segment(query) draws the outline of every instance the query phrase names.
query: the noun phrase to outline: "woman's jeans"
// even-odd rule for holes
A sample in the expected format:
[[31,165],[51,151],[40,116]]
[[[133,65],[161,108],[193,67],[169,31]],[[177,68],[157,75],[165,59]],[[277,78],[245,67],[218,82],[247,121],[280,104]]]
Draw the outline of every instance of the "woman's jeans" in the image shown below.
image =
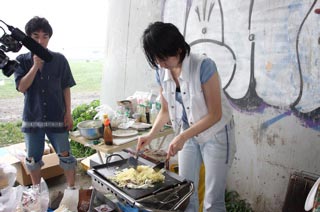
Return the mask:
[[231,166],[236,150],[235,139],[234,124],[233,120],[216,134],[211,136],[213,138],[202,144],[200,144],[193,138],[189,139],[185,144],[183,148],[179,153],[178,160],[179,158],[179,174],[189,180],[193,181],[195,189],[194,193],[190,198],[190,202],[186,211],[195,212],[199,211],[198,187],[199,181],[199,173],[202,162],[204,163],[205,169],[205,186],[204,205],[203,211],[213,211],[215,212],[226,211],[225,204],[225,194],[227,174]]

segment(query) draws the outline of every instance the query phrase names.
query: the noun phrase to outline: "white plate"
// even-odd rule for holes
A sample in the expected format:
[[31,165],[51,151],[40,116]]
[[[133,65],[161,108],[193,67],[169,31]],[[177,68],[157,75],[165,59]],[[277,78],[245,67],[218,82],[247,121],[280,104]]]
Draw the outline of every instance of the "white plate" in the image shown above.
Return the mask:
[[136,129],[142,129],[151,128],[152,125],[150,124],[139,122],[135,123],[134,123],[129,127]]
[[318,179],[313,186],[310,191],[305,202],[304,210],[305,209],[307,211],[311,210],[313,208],[314,200],[318,187],[320,183],[320,178],[318,178]]
[[126,130],[118,129],[120,130],[112,131],[112,135],[118,137],[124,137],[133,136],[138,134],[138,131],[136,130]]

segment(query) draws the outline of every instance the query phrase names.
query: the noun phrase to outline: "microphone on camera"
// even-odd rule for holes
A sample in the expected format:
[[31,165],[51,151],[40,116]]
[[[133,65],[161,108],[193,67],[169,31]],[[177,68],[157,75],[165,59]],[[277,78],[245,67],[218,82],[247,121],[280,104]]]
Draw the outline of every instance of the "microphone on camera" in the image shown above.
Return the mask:
[[46,62],[50,62],[51,61],[53,56],[52,55],[49,51],[34,40],[30,37],[28,36],[19,29],[9,25],[7,25],[8,28],[11,32],[11,36],[18,41],[19,41],[28,49]]

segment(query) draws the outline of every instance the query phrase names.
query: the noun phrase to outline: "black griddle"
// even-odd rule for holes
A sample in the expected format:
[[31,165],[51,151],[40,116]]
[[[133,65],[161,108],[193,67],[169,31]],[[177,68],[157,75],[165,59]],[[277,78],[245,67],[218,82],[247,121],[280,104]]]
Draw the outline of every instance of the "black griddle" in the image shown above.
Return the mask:
[[[184,203],[188,202],[189,198],[193,192],[193,183],[172,172],[168,171],[164,171],[165,181],[163,182],[154,184],[154,187],[149,188],[145,189],[123,188],[120,187],[107,178],[111,176],[114,176],[116,171],[120,171],[124,169],[129,167],[127,160],[120,156],[122,159],[110,163],[107,157],[107,163],[101,165],[95,166],[87,172],[92,178],[94,187],[99,187],[99,190],[111,191],[113,193],[122,201],[131,205],[131,206],[135,206],[140,207],[145,209],[154,206],[157,201],[157,209],[163,208],[167,210],[174,210],[179,208]],[[149,164],[145,164],[139,157],[138,165],[151,165]],[[108,157],[115,156],[114,154]]]
[[[120,190],[121,190],[132,198],[136,200],[147,196],[150,195],[159,193],[161,191],[183,184],[188,182],[179,176],[178,175],[173,177],[169,172],[164,172],[163,174],[165,177],[165,181],[154,184],[154,187],[143,189],[137,189],[124,187],[122,188],[120,187],[115,183],[108,179],[108,177],[114,176],[116,171],[118,171],[122,170],[126,168],[130,168],[127,161],[129,159],[123,159],[121,160],[93,167],[93,171],[100,176],[105,180],[110,183],[112,184]],[[145,165],[140,162],[138,160],[138,165]]]

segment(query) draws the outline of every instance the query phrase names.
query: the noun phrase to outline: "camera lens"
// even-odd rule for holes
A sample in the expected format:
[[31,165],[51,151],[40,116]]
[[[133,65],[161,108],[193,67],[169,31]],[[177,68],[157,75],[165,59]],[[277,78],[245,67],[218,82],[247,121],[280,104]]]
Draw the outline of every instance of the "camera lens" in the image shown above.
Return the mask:
[[18,52],[22,47],[22,45],[17,41],[13,39],[10,35],[6,34],[5,34],[0,38],[0,42],[4,44],[4,45],[1,46],[1,50],[2,49],[6,52],[12,51],[13,52]]
[[10,77],[14,72],[14,71],[18,69],[19,64],[18,62],[13,60],[9,60],[7,64],[2,68],[2,71],[5,76]]

